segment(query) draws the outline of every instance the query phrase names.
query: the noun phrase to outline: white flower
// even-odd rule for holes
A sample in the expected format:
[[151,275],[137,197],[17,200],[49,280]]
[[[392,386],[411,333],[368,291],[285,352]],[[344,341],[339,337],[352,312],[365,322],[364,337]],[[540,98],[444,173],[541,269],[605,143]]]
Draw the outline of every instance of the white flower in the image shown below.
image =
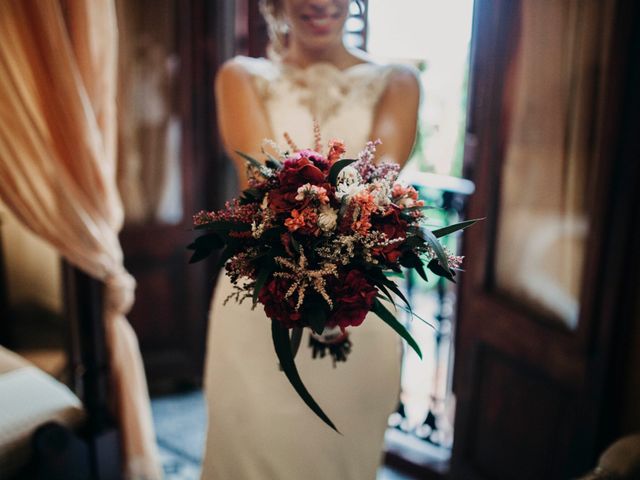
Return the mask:
[[396,201],[397,205],[402,208],[410,208],[415,206],[417,202],[413,199],[407,196],[406,196]]
[[297,189],[297,194],[295,198],[295,200],[300,201],[304,200],[306,196],[311,196],[313,193],[312,188],[313,186],[309,183],[307,183]]
[[343,199],[348,202],[356,195],[366,189],[366,186],[361,184],[356,183],[350,184],[342,183],[338,183],[336,190],[335,196],[337,199],[342,201]]
[[329,232],[335,229],[337,224],[337,211],[327,206],[321,206],[319,210],[318,221],[318,225],[324,232]]
[[267,208],[268,204],[268,192],[263,198],[260,209],[264,210]]
[[362,182],[360,175],[354,167],[350,166],[346,166],[339,172],[337,179],[335,197],[339,200],[345,200],[348,202],[354,196],[363,191],[367,187]]
[[374,183],[374,187],[371,192],[374,198],[376,205],[381,208],[385,207],[391,203],[391,190],[389,184],[385,182],[378,181]]
[[343,168],[339,173],[337,179],[337,184],[347,184],[349,185],[357,183],[361,183],[361,179],[359,174],[357,170],[353,167],[349,165]]

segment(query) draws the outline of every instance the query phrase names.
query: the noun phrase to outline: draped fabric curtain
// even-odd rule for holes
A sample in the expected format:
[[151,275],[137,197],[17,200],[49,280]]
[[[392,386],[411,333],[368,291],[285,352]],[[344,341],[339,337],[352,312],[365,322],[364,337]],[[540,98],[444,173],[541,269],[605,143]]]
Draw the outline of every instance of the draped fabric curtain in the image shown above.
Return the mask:
[[104,283],[106,296],[104,317],[117,410],[121,428],[127,478],[160,479],[147,387],[136,336],[124,316],[132,305],[135,283],[123,266],[123,256],[118,237],[123,219],[123,211],[115,179],[117,27],[114,0],[0,0],[0,198],[26,226],[54,246],[68,261]]

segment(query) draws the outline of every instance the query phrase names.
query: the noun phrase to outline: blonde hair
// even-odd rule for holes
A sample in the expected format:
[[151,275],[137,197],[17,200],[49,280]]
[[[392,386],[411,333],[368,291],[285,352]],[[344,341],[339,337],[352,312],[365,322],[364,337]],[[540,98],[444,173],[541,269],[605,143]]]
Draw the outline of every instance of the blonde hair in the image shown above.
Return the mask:
[[260,0],[259,7],[261,13],[266,21],[269,40],[269,45],[267,49],[268,56],[276,58],[282,56],[287,46],[288,34],[289,28],[285,18],[282,0]]

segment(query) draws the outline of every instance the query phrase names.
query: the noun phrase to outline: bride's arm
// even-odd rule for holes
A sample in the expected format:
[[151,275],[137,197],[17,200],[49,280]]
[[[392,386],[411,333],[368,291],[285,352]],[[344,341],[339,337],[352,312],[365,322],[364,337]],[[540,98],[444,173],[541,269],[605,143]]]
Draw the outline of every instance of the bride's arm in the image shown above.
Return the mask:
[[255,89],[250,73],[235,60],[229,60],[219,70],[216,76],[215,91],[219,132],[226,152],[233,160],[237,171],[240,188],[244,189],[247,185],[246,166],[245,161],[235,152],[240,151],[256,158],[261,158],[261,146],[263,139],[272,137],[264,107]]
[[371,139],[379,139],[383,142],[377,149],[376,158],[395,162],[403,165],[408,159],[414,144],[417,130],[418,111],[420,98],[420,89],[416,70],[406,67],[395,67],[390,74],[386,88],[381,97],[377,106],[372,127]]

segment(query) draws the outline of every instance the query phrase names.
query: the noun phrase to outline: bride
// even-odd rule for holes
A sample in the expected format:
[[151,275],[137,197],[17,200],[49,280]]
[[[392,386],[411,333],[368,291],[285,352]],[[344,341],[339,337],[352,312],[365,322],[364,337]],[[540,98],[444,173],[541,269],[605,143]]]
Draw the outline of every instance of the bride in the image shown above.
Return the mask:
[[[205,382],[209,421],[202,477],[206,480],[374,480],[380,462],[387,419],[397,404],[400,378],[400,347],[398,336],[378,318],[370,314],[362,325],[349,331],[354,346],[347,361],[334,367],[330,357],[313,359],[305,337],[295,360],[302,378],[312,395],[341,431],[342,436],[329,428],[303,403],[280,370],[271,340],[270,323],[259,305],[252,311],[250,302],[222,304],[231,291],[229,279],[221,273],[211,307]],[[219,128],[227,152],[236,164],[241,187],[247,187],[244,161],[234,152],[241,151],[261,159],[260,148],[265,138],[282,142],[285,131],[301,149],[314,146],[314,118],[318,121],[323,141],[341,138],[348,148],[345,158],[353,158],[369,139],[382,139],[376,157],[404,164],[414,143],[420,89],[414,71],[406,67],[376,64],[361,51],[349,50],[343,42],[343,31],[349,8],[349,0],[263,0],[261,7],[270,28],[272,59],[237,57],[226,63],[219,71],[216,82]]]

